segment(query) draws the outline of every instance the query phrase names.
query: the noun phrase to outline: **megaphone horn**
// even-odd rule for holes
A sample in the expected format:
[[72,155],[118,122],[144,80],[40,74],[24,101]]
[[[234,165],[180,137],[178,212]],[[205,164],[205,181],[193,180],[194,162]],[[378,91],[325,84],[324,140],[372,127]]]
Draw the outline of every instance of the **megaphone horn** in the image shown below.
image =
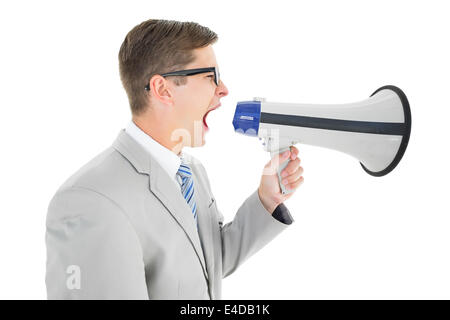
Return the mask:
[[[409,140],[411,128],[411,113],[409,103],[403,91],[397,87],[390,85],[377,89],[368,99],[355,103],[331,105],[323,104],[300,104],[267,102],[263,99],[256,98],[252,101],[237,102],[233,125],[236,132],[258,137],[264,140],[264,148],[273,155],[282,152],[297,143],[301,143],[319,146],[336,150],[346,153],[358,159],[362,167],[368,174],[378,177],[386,175],[396,167],[405,153]],[[279,173],[286,166],[288,162],[279,166]],[[283,193],[288,193],[284,186],[280,183]]]

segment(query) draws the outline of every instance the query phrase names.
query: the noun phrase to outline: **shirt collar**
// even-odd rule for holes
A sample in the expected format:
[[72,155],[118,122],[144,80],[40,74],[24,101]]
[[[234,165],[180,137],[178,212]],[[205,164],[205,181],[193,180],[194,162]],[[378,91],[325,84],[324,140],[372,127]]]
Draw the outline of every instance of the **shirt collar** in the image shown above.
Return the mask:
[[169,175],[173,180],[177,181],[176,173],[177,173],[183,156],[183,152],[180,153],[181,157],[159,143],[150,136],[143,131],[131,120],[125,130],[125,131],[141,145],[146,151],[152,155],[159,164]]

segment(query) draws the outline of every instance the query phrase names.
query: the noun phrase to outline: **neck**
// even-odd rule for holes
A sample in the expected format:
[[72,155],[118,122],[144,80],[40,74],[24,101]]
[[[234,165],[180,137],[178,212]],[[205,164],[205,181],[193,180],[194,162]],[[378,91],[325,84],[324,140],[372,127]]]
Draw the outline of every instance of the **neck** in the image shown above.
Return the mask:
[[160,120],[149,117],[142,118],[133,116],[132,120],[135,124],[138,127],[145,133],[160,144],[173,152],[180,157],[183,145],[181,136],[179,141],[175,141],[171,139],[171,131],[170,126],[165,125],[164,126],[165,122]]

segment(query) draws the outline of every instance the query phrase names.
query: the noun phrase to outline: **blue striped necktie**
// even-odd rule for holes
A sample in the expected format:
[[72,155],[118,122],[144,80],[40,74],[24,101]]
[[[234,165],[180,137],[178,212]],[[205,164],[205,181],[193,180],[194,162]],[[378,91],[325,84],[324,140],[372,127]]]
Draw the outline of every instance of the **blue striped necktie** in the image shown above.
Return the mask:
[[181,186],[181,192],[187,203],[191,209],[193,214],[196,226],[198,227],[197,220],[197,214],[196,210],[197,210],[195,199],[194,190],[194,183],[191,170],[188,165],[182,162],[176,174],[180,176],[182,181]]

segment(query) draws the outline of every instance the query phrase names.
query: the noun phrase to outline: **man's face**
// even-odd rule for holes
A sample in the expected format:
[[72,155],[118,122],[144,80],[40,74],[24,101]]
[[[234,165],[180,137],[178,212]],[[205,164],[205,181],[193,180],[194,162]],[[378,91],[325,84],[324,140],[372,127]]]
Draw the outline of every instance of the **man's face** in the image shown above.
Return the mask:
[[[196,75],[187,76],[187,84],[179,86],[171,86],[174,104],[171,117],[174,121],[174,125],[172,133],[172,141],[178,141],[182,135],[185,146],[195,147],[203,146],[205,142],[204,137],[207,130],[207,114],[220,106],[220,99],[228,94],[228,89],[221,80],[217,86],[214,81],[214,72],[209,72]],[[218,67],[215,55],[210,44],[208,47],[193,50],[196,58],[193,62],[185,66],[183,69],[188,69],[212,67]]]

